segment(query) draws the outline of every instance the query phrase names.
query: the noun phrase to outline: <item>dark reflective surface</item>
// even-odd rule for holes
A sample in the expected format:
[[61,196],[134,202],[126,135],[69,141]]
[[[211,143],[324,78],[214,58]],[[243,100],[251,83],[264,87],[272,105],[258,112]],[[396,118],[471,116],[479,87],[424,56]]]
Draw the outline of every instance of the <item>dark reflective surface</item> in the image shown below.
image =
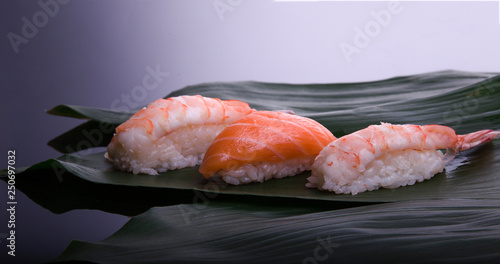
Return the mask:
[[[386,2],[356,3],[277,3],[273,1],[241,1],[222,13],[214,8],[213,1],[39,1],[3,1],[0,11],[0,107],[0,168],[6,168],[7,150],[16,150],[16,167],[27,166],[61,155],[46,144],[50,140],[85,121],[48,115],[44,112],[59,104],[69,104],[108,108],[129,109],[143,105],[185,86],[204,82],[244,80],[297,83],[328,83],[373,80],[445,69],[499,72],[498,64],[500,35],[491,32],[498,32],[498,6],[497,2],[465,3],[403,3],[401,13],[393,16],[391,22],[348,62],[338,45],[344,43],[353,44],[357,27],[363,27],[373,19],[369,12],[387,8]],[[162,198],[162,190],[143,189],[132,191],[127,188],[98,186],[68,178],[62,182],[33,175],[28,179],[18,179],[16,196],[16,258],[9,257],[6,250],[7,224],[6,202],[7,184],[0,180],[0,263],[38,263],[52,260],[74,239],[98,241],[109,236],[121,227],[129,218],[123,215],[135,215],[152,206],[181,202],[193,202],[190,196],[179,197],[177,201]],[[152,74],[150,69],[156,72],[156,89],[142,90],[144,77]],[[218,199],[231,199],[221,195]]]
[[[96,210],[75,210],[60,214],[55,214],[35,203],[20,191],[16,192],[16,199],[17,203],[16,207],[15,230],[15,258],[7,255],[6,241],[4,237],[0,237],[1,255],[2,263],[38,263],[47,262],[58,256],[68,245],[74,239],[90,241],[99,241],[109,236],[119,229],[130,218],[120,215],[112,214]],[[0,230],[5,234],[6,227],[3,223],[8,221],[3,213],[7,209],[2,201],[2,227]],[[0,180],[0,186],[1,190],[7,189],[6,183]],[[64,202],[64,198],[60,197],[56,202]],[[45,191],[51,191],[41,186],[39,187]]]

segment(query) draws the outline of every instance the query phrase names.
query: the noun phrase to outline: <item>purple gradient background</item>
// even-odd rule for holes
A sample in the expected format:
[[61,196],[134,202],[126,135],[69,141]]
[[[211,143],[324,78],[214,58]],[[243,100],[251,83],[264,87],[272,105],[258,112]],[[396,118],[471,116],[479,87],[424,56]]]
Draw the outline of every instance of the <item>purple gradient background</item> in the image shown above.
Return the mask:
[[[135,102],[144,105],[177,89],[201,82],[250,80],[295,83],[356,82],[449,69],[472,71],[500,72],[499,2],[401,2],[401,13],[392,16],[389,24],[358,54],[352,55],[350,64],[346,60],[339,46],[343,42],[353,44],[356,26],[362,28],[373,19],[369,12],[387,9],[387,2],[303,2],[243,1],[220,18],[213,6],[213,0],[201,1],[88,1],[74,0],[61,7],[28,43],[19,45],[19,53],[15,54],[7,37],[9,31],[21,35],[22,17],[30,18],[41,9],[36,1],[3,0],[0,12],[0,115],[2,123],[0,147],[0,168],[6,167],[6,150],[15,149],[17,153],[17,166],[26,166],[61,155],[46,145],[50,139],[82,122],[78,120],[47,115],[44,111],[58,104],[71,104],[107,108],[123,95],[130,95],[134,87],[141,84],[148,66],[154,69],[158,64],[161,71],[170,73],[157,87]],[[98,211],[81,210],[55,215],[35,204],[23,195],[18,193],[17,228],[17,258],[7,256],[4,238],[0,237],[0,258],[3,263],[36,263],[50,260],[60,254],[72,239],[96,241],[106,238],[121,227],[129,218]],[[6,233],[7,216],[5,212],[6,184],[0,181],[1,204],[0,233]]]

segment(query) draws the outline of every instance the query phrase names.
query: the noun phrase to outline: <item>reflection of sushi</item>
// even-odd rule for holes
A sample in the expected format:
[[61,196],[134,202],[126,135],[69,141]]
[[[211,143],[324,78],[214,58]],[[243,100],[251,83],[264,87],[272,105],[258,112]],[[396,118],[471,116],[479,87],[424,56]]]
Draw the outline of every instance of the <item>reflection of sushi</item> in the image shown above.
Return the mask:
[[311,119],[281,112],[259,111],[243,117],[226,128],[217,136],[207,151],[200,168],[200,172],[207,178],[211,177],[218,173],[225,182],[236,185],[254,182],[262,182],[271,178],[281,178],[297,174],[305,170],[309,170],[316,155],[329,143],[336,138],[327,129],[317,122]]
[[130,171],[135,174],[142,173],[153,175],[164,171],[199,165],[207,148],[218,133],[235,120],[254,111],[245,103],[234,100],[223,101],[216,99],[203,97],[199,96],[187,96],[173,97],[166,99],[159,99],[153,102],[147,107],[139,111],[128,120],[116,128],[116,132],[107,149],[106,157],[113,162],[115,167],[125,171]]
[[[434,125],[419,126],[415,125],[394,125],[383,123],[379,125],[372,125],[367,128],[337,139],[323,149],[314,162],[312,170],[312,176],[308,178],[309,182],[306,186],[334,192],[338,194],[346,194],[350,193],[354,195],[360,192],[376,190],[381,187],[386,188],[394,188],[413,184],[430,178],[444,169],[445,163],[453,159],[458,151],[465,150],[496,138],[500,138],[500,132],[489,130],[483,130],[465,135],[456,135],[454,130],[446,126]],[[445,156],[439,149],[447,149]]]

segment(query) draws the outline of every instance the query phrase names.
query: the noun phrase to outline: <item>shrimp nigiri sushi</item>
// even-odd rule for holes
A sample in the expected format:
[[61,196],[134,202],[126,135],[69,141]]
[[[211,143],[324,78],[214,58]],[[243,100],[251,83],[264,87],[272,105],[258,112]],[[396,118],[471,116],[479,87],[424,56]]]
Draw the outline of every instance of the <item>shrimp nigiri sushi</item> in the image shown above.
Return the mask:
[[235,185],[244,184],[252,182],[263,182],[272,178],[281,178],[294,175],[310,169],[314,159],[323,148],[335,138],[332,133],[319,123],[311,119],[282,112],[258,111],[243,117],[226,128],[216,137],[208,149],[199,169],[205,178],[209,178],[217,174],[227,183]]
[[[386,123],[379,125],[374,125],[337,139],[323,149],[314,162],[312,169],[312,174],[308,179],[307,187],[330,191],[340,194],[350,194],[355,195],[360,192],[376,190],[380,188],[396,188],[401,186],[412,185],[427,179],[444,170],[446,162],[451,161],[459,151],[465,150],[500,137],[500,132],[489,130],[484,130],[464,135],[456,135],[452,128],[439,125],[394,125]],[[446,149],[445,155],[439,149]]]
[[141,173],[155,175],[160,172],[199,165],[207,149],[213,140],[223,129],[236,120],[254,111],[247,103],[235,100],[221,100],[214,98],[208,98],[197,95],[195,96],[182,96],[165,99],[158,99],[136,113],[125,122],[117,127],[105,155],[118,169],[136,174]]

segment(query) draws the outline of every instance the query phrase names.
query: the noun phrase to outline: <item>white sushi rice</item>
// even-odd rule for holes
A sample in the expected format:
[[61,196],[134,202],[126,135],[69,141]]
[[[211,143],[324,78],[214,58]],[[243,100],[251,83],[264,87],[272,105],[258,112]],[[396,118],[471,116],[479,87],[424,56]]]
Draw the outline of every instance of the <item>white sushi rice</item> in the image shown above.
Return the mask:
[[203,159],[205,153],[213,140],[228,124],[205,124],[201,125],[188,125],[178,129],[165,136],[162,137],[155,141],[140,133],[136,133],[134,129],[118,134],[116,139],[112,143],[113,147],[108,147],[108,153],[106,153],[106,157],[111,160],[116,168],[136,174],[140,173],[153,175],[170,170],[200,165]]
[[295,175],[307,170],[311,169],[313,158],[300,158],[298,159],[293,159],[280,162],[269,162],[259,161],[261,162],[248,163],[232,169],[230,171],[222,170],[218,172],[219,176],[226,182],[233,185],[246,184],[253,182],[263,182],[277,177],[277,179]]
[[358,175],[354,177],[343,174],[340,168],[323,164],[314,164],[313,176],[309,177],[307,187],[316,188],[323,190],[333,191],[338,194],[350,194],[355,195],[360,192],[377,190],[381,187],[386,188],[396,188],[402,186],[411,185],[429,179],[436,174],[443,171],[445,164],[443,160],[443,153],[438,150],[410,150],[395,151],[389,152],[376,159],[367,165],[364,171],[359,171]]

